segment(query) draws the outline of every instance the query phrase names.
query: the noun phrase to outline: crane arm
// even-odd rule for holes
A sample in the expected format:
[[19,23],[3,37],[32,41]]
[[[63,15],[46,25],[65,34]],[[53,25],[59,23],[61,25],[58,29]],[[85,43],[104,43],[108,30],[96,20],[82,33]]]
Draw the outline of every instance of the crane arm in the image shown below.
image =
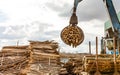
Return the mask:
[[[112,28],[113,32],[115,32],[116,34],[116,30],[118,34],[119,32],[120,33],[120,23],[118,18],[114,7],[113,4],[112,0],[103,0],[106,6],[110,19],[112,24]],[[120,34],[119,33],[119,35],[117,34],[119,38]]]
[[81,0],[75,0],[74,2],[74,6],[77,7],[79,2],[83,1]]
[[81,0],[74,0],[74,8],[73,12],[76,13],[77,5],[78,7],[79,2],[83,1]]
[[74,0],[74,2],[73,13],[70,19],[70,24],[74,25],[78,24],[78,20],[76,14],[76,10],[79,3],[80,2],[83,0]]

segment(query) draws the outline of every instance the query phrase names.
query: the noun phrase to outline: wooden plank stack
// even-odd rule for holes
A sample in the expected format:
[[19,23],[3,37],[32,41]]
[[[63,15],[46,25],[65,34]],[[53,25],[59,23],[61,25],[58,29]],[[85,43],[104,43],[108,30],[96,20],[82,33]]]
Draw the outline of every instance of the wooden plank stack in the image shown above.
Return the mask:
[[1,52],[0,53],[0,73],[4,75],[10,74],[11,73],[13,75],[15,74],[16,75],[21,73],[19,72],[25,68],[25,66],[27,66],[29,59],[30,53],[29,52],[31,51],[28,50],[28,46],[6,46],[4,47],[3,47]]
[[59,73],[59,68],[60,68],[58,64],[59,62],[60,64],[59,53],[57,50],[58,48],[58,43],[51,41],[46,41],[42,42],[38,41],[30,41],[30,45],[24,46],[7,46],[3,47],[0,53],[0,75],[49,75],[47,74],[55,75],[59,74],[58,71]]
[[38,41],[30,41],[30,43],[29,48],[31,52],[30,53],[29,69],[29,70],[27,74],[28,75],[42,75],[46,74],[45,75],[49,73],[49,74],[56,75],[58,74],[58,70],[59,68],[58,64],[60,61],[59,56],[59,52],[57,51],[58,47],[58,43],[51,41],[46,41],[42,42]]

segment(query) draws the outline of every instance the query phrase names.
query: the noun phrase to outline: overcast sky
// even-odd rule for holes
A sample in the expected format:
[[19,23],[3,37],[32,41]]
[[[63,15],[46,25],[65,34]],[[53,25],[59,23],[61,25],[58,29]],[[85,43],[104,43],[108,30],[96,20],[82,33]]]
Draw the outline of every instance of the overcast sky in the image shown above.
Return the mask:
[[[22,45],[24,45],[29,44],[28,40],[34,40],[41,41],[50,40],[54,40],[58,42],[60,47],[60,50],[63,52],[75,52],[73,53],[79,52],[83,53],[84,52],[88,52],[88,42],[91,41],[92,45],[92,52],[95,53],[95,38],[97,35],[99,39],[99,41],[103,35],[104,37],[104,22],[108,20],[108,17],[102,0],[83,0],[83,1],[79,3],[77,10],[77,14],[79,21],[78,26],[83,30],[85,37],[84,41],[81,45],[76,48],[73,48],[64,44],[60,37],[60,34],[63,28],[69,25],[69,20],[72,13],[73,4],[74,0],[0,0],[0,48],[4,47],[2,46],[12,45],[16,45],[16,44],[19,39],[19,44]],[[113,0],[117,12],[119,12],[120,10],[120,0]],[[99,42],[100,45],[100,40]],[[100,51],[100,46],[99,49]]]

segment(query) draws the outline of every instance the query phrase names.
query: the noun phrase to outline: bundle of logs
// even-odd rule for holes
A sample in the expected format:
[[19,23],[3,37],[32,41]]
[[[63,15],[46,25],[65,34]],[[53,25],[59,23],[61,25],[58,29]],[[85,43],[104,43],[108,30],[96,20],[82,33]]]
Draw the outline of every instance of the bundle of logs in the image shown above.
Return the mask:
[[[101,73],[113,73],[114,71],[114,67],[115,69],[114,64],[114,62],[113,55],[99,55],[98,58],[98,68]],[[83,61],[85,61],[84,64],[84,70],[88,72],[92,72],[92,73],[96,71],[96,63],[95,56],[86,56],[85,60]],[[120,72],[120,60],[117,56],[117,60],[116,63],[118,71]]]
[[84,38],[84,35],[82,29],[76,25],[70,25],[66,27],[62,30],[61,34],[61,38],[64,42],[65,43],[68,45],[73,46],[71,47],[76,47],[83,42]]
[[58,47],[58,43],[51,41],[40,42],[38,41],[30,41],[30,45],[24,46],[7,46],[3,47],[1,52],[0,53],[0,75],[45,75],[49,74],[56,75],[58,74],[59,68],[58,64],[60,61],[59,56],[59,52],[57,51]]

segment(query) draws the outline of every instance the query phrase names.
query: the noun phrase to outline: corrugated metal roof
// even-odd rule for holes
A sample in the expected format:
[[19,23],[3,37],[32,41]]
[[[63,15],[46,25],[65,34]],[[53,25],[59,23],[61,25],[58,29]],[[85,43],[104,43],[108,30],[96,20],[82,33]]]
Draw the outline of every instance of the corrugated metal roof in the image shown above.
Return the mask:
[[[106,22],[105,22],[104,26],[105,30],[106,30],[112,27],[112,25],[110,21],[110,20]],[[116,15],[118,15],[118,18],[120,22],[120,12]]]

